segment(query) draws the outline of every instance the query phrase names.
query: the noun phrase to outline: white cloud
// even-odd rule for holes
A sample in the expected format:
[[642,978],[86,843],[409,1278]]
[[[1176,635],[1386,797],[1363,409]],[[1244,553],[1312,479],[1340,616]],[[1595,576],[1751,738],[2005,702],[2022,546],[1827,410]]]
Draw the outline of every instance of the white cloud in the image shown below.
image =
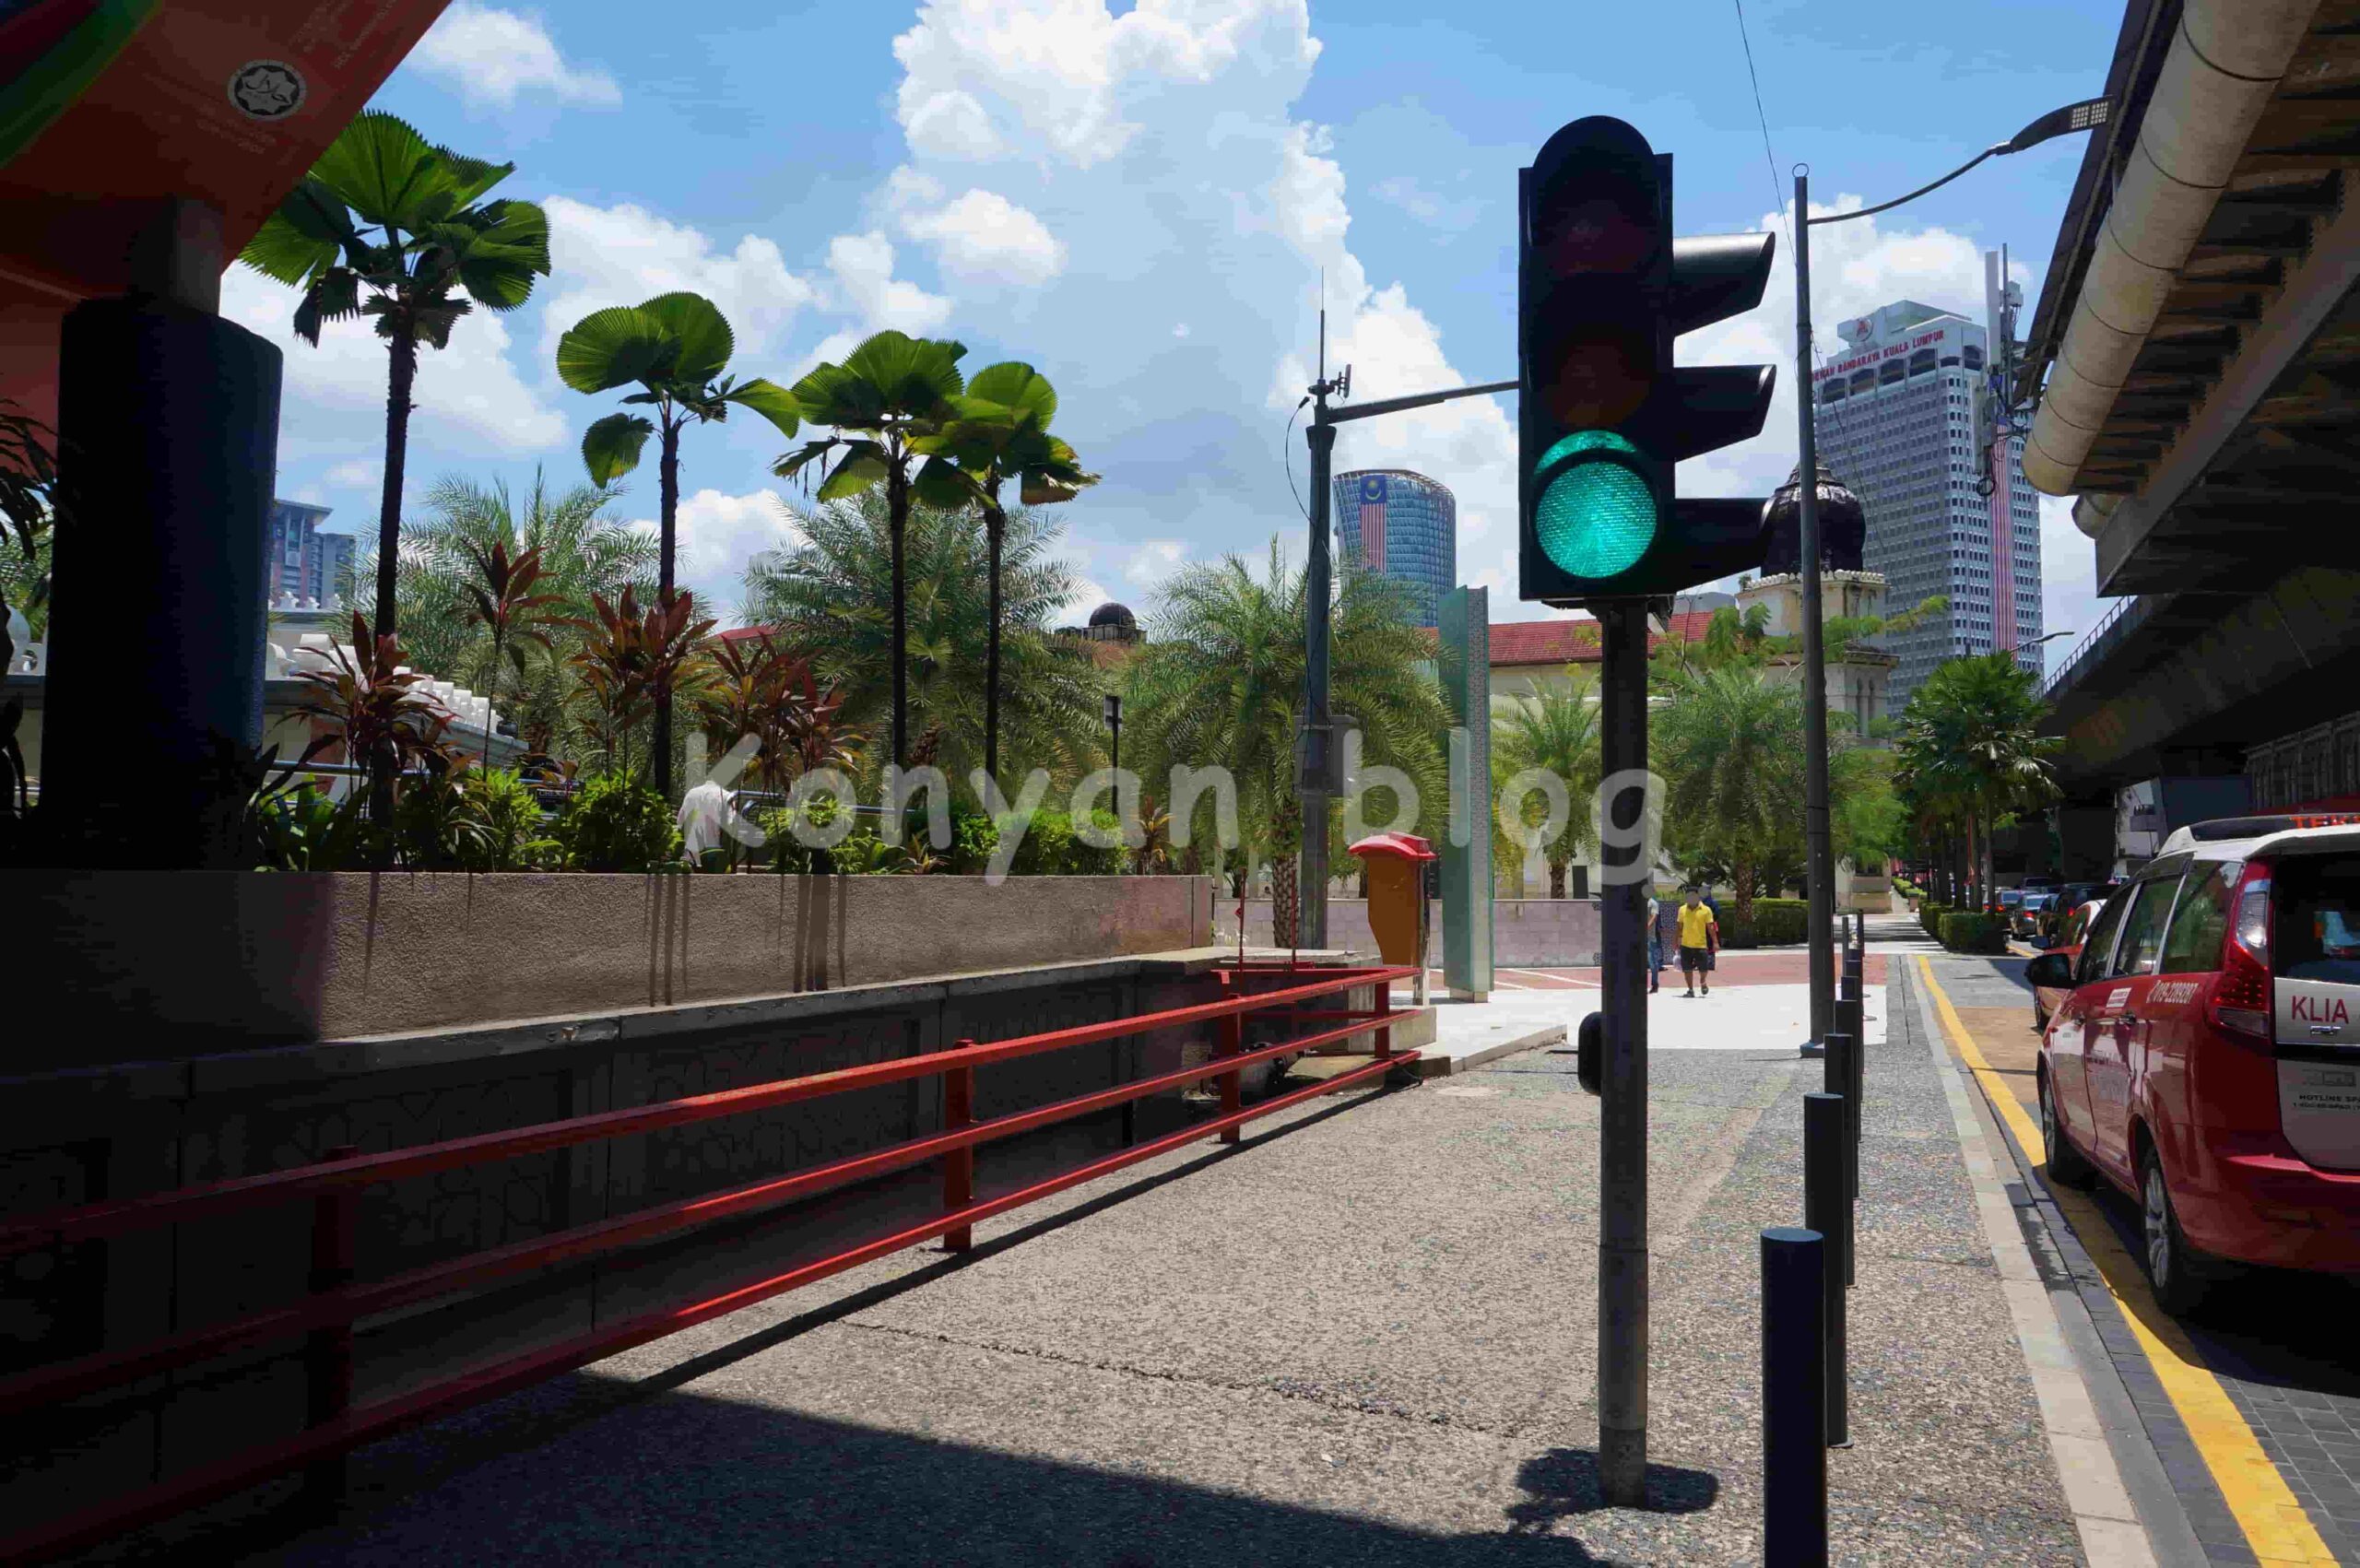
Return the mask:
[[423,38],[410,58],[421,69],[449,85],[471,105],[508,108],[525,93],[546,93],[561,102],[589,106],[614,106],[622,97],[613,78],[601,70],[568,64],[538,18],[484,6],[470,0],[456,0]]
[[[242,265],[232,265],[222,277],[221,313],[280,346],[285,352],[282,428],[308,442],[349,452],[348,461],[379,460],[388,372],[388,350],[367,317],[327,323],[316,348],[296,336],[290,325],[298,294]],[[521,452],[544,447],[566,438],[568,426],[517,374],[507,355],[512,337],[502,316],[478,308],[454,326],[447,349],[421,348],[415,387],[414,439]]]
[[[735,495],[706,488],[681,498],[676,516],[676,576],[680,584],[695,594],[702,614],[718,618],[725,627],[739,623],[746,566],[756,556],[789,543],[789,534],[779,496],[768,490]],[[633,518],[632,525],[653,536],[659,531],[656,517]]]
[[776,242],[747,233],[728,251],[719,251],[705,234],[628,203],[603,208],[557,195],[544,204],[550,221],[552,258],[556,268],[545,326],[545,362],[553,359],[557,340],[585,314],[607,306],[631,304],[669,291],[692,291],[712,299],[733,325],[737,353],[732,368],[740,375],[773,373],[755,360],[782,349],[799,312],[815,301],[814,286],[789,269]]
[[2094,545],[2071,521],[2072,497],[2039,497],[2045,631],[2071,633],[2043,646],[2047,669],[2055,670],[2112,606],[2113,601],[2100,598],[2096,593]]
[[1153,588],[1172,574],[1188,559],[1188,548],[1185,541],[1174,539],[1147,539],[1127,543],[1122,570],[1125,579],[1136,587]]
[[1375,195],[1430,228],[1453,232],[1466,229],[1484,211],[1483,204],[1466,198],[1454,199],[1428,187],[1410,176],[1396,176],[1381,181],[1371,188]]
[[1066,249],[1034,214],[994,192],[973,188],[937,210],[904,212],[901,222],[903,234],[932,246],[938,265],[948,278],[973,288],[1005,283],[1034,288],[1054,278],[1065,265]]
[[337,464],[329,469],[324,477],[326,484],[344,489],[360,489],[380,480],[382,474],[382,459],[375,461],[352,460]]
[[827,261],[835,284],[835,305],[858,318],[869,330],[896,329],[914,336],[931,332],[950,318],[951,301],[928,293],[911,282],[893,278],[894,248],[884,233],[873,231],[836,236],[830,243]]

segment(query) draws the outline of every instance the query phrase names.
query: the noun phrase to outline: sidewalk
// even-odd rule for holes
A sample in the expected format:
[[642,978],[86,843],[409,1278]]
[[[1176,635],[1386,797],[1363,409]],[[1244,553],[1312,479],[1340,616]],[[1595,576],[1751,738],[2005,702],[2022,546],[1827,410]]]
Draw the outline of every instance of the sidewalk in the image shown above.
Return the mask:
[[[1187,1564],[1759,1563],[1759,1229],[1800,1216],[1800,1102],[1822,1070],[1787,1047],[1651,1052],[1653,1512],[1602,1508],[1594,1477],[1598,1102],[1575,1086],[1572,1057],[1528,1049],[1414,1088],[1342,1097],[1257,1128],[1234,1150],[1205,1145],[981,1227],[971,1256],[907,1253],[360,1455],[347,1519],[263,1558],[286,1564],[502,1563],[519,1562]],[[1829,1455],[1837,1562],[2053,1564],[2150,1561],[2083,1552],[1984,1213],[1958,1127],[1946,1070],[1901,1008],[1892,1040],[1870,1047],[1858,1287],[1850,1295],[1855,1447]]]

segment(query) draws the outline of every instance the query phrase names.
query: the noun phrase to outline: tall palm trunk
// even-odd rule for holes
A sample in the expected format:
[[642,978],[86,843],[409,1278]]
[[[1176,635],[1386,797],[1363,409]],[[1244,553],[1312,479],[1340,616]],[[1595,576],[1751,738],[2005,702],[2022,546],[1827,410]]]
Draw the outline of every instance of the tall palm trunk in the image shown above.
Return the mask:
[[[385,451],[379,525],[374,636],[395,635],[397,631],[396,608],[402,500],[405,478],[407,431],[418,359],[418,345],[402,316],[392,320],[395,331],[389,343],[390,369],[385,426]],[[388,823],[392,816],[395,782],[389,770],[372,766],[369,786],[369,814],[375,822]]]
[[1006,513],[997,502],[996,491],[982,507],[988,542],[988,599],[985,750],[985,772],[996,781],[999,778],[997,748],[1000,680],[1002,598],[1002,555]]
[[504,626],[495,626],[490,667],[486,680],[486,713],[484,723],[483,766],[488,772],[490,767],[492,729],[496,717],[496,703],[504,639]]
[[1733,910],[1738,925],[1752,928],[1756,890],[1756,869],[1752,860],[1740,860],[1732,867],[1733,890]]
[[893,763],[897,771],[906,766],[907,696],[906,664],[907,619],[905,537],[910,499],[904,457],[896,441],[888,466],[887,484],[890,543],[891,614],[891,734]]
[[1553,900],[1564,899],[1567,866],[1565,862],[1552,858],[1548,861],[1550,897]]
[[[660,528],[658,603],[668,612],[674,599],[676,578],[676,535],[678,491],[678,424],[672,419],[667,406],[661,425],[661,450],[659,466]],[[655,690],[652,737],[654,785],[667,802],[672,798],[674,750],[672,743],[672,681],[668,673],[660,676]]]
[[1279,808],[1271,863],[1272,879],[1273,943],[1297,944],[1301,928],[1300,888],[1298,876],[1302,815],[1300,802],[1289,795]]

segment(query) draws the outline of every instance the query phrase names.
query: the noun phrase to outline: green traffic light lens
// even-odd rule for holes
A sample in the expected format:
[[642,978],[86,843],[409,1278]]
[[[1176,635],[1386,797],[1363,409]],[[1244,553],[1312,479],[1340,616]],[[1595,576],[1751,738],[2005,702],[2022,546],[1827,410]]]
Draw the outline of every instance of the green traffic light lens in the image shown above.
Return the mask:
[[1655,536],[1658,521],[1656,497],[1643,474],[1619,458],[1640,456],[1633,443],[1611,431],[1579,431],[1558,442],[1544,454],[1537,474],[1550,475],[1536,509],[1535,526],[1540,549],[1561,569],[1575,576],[1595,580],[1609,579],[1628,570],[1643,557]]

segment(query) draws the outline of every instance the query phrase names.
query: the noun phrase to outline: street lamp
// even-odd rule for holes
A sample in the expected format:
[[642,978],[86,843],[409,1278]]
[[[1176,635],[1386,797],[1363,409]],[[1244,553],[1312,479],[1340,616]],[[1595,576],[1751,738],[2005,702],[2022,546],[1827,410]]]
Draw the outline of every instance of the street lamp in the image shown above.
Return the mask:
[[1121,723],[1122,699],[1118,693],[1105,693],[1103,701],[1103,717],[1110,732],[1110,768],[1119,773],[1120,766],[1119,748]]
[[[1800,547],[1802,589],[1806,771],[1806,873],[1810,907],[1808,1050],[1818,1045],[1834,1027],[1834,958],[1827,940],[1834,923],[1834,867],[1830,831],[1821,551],[1816,484],[1799,484]],[[1813,227],[1861,218],[1898,207],[1950,183],[1990,158],[2022,151],[2060,136],[2104,126],[2111,117],[2111,100],[2103,97],[2064,106],[2026,124],[2012,140],[1991,146],[1951,172],[1896,199],[1858,210],[1813,218],[1809,212],[1807,167],[1798,167],[1794,186],[1797,295],[1798,476],[1817,474],[1810,291],[1810,231]]]
[[2072,631],[2069,629],[2054,631],[2020,643],[2015,646],[2012,653],[2020,654],[2051,641],[2072,635]]

